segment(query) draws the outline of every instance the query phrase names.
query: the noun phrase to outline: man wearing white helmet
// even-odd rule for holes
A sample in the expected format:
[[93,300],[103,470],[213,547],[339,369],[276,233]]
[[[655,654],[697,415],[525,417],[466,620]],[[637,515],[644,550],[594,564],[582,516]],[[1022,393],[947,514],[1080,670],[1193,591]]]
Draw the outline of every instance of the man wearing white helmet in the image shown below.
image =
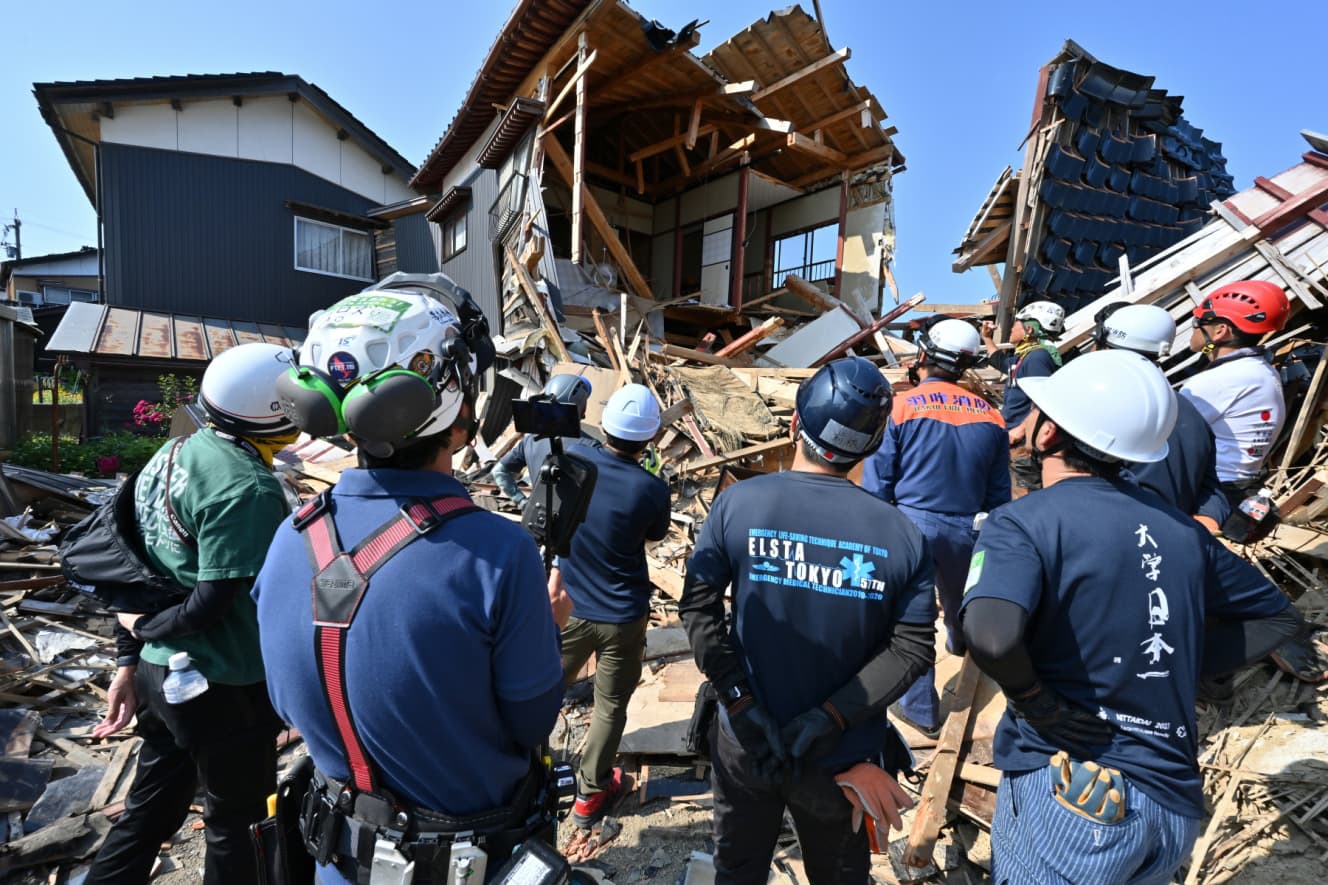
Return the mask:
[[629,383],[611,395],[600,421],[607,440],[603,446],[589,444],[577,447],[577,456],[594,463],[599,473],[585,519],[573,535],[569,555],[559,559],[550,581],[555,597],[561,587],[573,604],[571,617],[562,631],[562,674],[569,686],[593,652],[596,656],[593,720],[580,759],[577,795],[572,814],[574,822],[585,829],[604,816],[621,788],[621,770],[612,766],[626,722],[626,708],[640,678],[651,591],[644,543],[665,538],[669,528],[671,507],[668,485],[638,464],[641,454],[659,432],[661,417],[659,404],[647,386]]
[[[1009,449],[1005,425],[998,411],[982,398],[955,383],[978,360],[982,346],[976,328],[962,320],[941,318],[918,332],[919,355],[910,373],[918,387],[895,397],[881,447],[865,463],[862,488],[897,506],[919,529],[928,542],[947,635],[946,647],[952,654],[964,655],[963,635],[958,631],[958,616],[968,564],[976,538],[975,517],[1010,501]],[[894,712],[924,734],[933,737],[939,732],[940,713],[933,668],[919,678],[900,700]]]
[[1176,421],[1176,397],[1160,370],[1139,354],[1112,350],[1083,355],[1050,378],[1031,379],[1023,385],[1033,404],[1026,427],[1030,446],[1041,467],[1044,491],[993,511],[982,531],[972,560],[961,617],[971,657],[1007,695],[1007,709],[993,741],[994,762],[1003,772],[992,829],[994,880],[1165,884],[1188,855],[1203,817],[1202,782],[1197,763],[1195,688],[1201,673],[1240,661],[1216,662],[1207,645],[1240,645],[1205,623],[1217,617],[1232,625],[1277,619],[1288,609],[1288,598],[1257,571],[1213,539],[1190,517],[1119,475],[1125,463],[1153,463],[1167,456],[1167,439]]
[[[186,439],[169,440],[136,477],[136,517],[149,564],[192,591],[182,603],[151,614],[119,614],[116,673],[108,694],[110,711],[92,733],[101,738],[121,730],[137,712],[137,733],[144,741],[124,814],[113,827],[84,881],[92,883],[146,882],[161,845],[183,824],[200,782],[206,797],[204,882],[213,885],[258,881],[247,827],[263,818],[276,775],[275,737],[280,725],[268,700],[255,609],[247,593],[276,528],[289,511],[280,486],[271,473],[272,455],[293,441],[299,432],[279,408],[274,384],[291,366],[289,349],[256,342],[232,348],[215,358],[204,373],[199,398],[211,424]],[[162,690],[169,666],[184,662],[208,680],[204,693],[174,704]]]
[[[1002,409],[1011,448],[1026,444],[1023,434],[1023,422],[1031,408],[1031,401],[1020,385],[1024,379],[1050,376],[1063,364],[1063,358],[1052,341],[1064,331],[1065,310],[1051,301],[1037,301],[1027,304],[1016,313],[1008,340],[1014,347],[1013,352],[1000,350],[994,340],[995,325],[984,321],[982,334],[991,365],[1008,376]],[[1039,488],[1038,471],[1028,456],[1013,459],[1011,466],[1016,480],[1022,488],[1030,490]]]
[[548,779],[536,749],[552,729],[562,698],[557,638],[539,555],[532,539],[517,525],[476,508],[451,472],[452,458],[473,438],[476,378],[492,358],[487,326],[468,294],[440,275],[360,293],[315,316],[295,368],[277,386],[283,405],[302,427],[317,437],[345,432],[358,444],[359,465],[279,528],[253,591],[273,705],[303,735],[314,767],[300,828],[325,884],[364,881],[384,864],[399,872],[409,863],[435,883],[445,879],[452,840],[465,831],[487,855],[490,875],[524,839],[551,837]]
[[[1168,439],[1168,456],[1156,462],[1132,465],[1129,470],[1139,484],[1181,510],[1192,515],[1211,531],[1216,532],[1231,511],[1216,472],[1216,447],[1213,433],[1207,421],[1188,398],[1177,397],[1177,425]],[[1169,355],[1176,336],[1175,322],[1167,311],[1155,305],[1116,302],[1101,309],[1095,316],[1094,344],[1096,350],[1115,349],[1133,351],[1157,363]]]

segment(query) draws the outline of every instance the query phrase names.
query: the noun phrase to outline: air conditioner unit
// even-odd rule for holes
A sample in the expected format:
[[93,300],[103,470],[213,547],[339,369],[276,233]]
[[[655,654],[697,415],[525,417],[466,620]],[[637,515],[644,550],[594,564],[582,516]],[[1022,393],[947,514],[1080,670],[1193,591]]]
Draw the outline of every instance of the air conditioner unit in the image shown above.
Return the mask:
[[44,304],[43,296],[37,292],[19,290],[17,294],[19,303],[29,305],[40,305]]

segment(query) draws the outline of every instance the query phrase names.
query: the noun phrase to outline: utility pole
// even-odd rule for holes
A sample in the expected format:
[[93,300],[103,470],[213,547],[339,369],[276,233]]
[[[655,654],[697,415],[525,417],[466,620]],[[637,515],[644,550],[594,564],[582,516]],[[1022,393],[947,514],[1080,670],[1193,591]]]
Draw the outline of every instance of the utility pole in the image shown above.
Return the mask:
[[18,211],[15,207],[13,223],[9,225],[4,225],[3,230],[6,235],[12,230],[14,235],[14,244],[11,248],[13,253],[12,260],[19,260],[22,258],[21,247],[21,226],[22,222],[18,216]]

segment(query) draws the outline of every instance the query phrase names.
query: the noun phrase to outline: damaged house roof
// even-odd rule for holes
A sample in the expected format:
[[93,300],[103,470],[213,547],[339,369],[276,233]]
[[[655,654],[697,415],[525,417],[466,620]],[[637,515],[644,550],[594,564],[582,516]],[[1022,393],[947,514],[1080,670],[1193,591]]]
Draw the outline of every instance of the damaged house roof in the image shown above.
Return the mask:
[[867,88],[854,85],[844,66],[851,51],[833,48],[818,20],[797,6],[769,14],[700,59],[690,51],[700,42],[697,20],[675,31],[642,17],[620,0],[558,1],[546,4],[520,3],[507,21],[455,118],[411,184],[434,191],[513,100],[535,97],[541,77],[546,75],[544,125],[569,139],[571,126],[565,124],[575,104],[567,93],[577,73],[578,38],[583,31],[593,60],[584,76],[588,107],[586,175],[628,189],[651,200],[663,199],[746,160],[755,171],[800,190],[872,166],[900,172],[905,159],[892,142],[895,130],[880,125],[887,115]]
[[1118,272],[1122,257],[1135,266],[1198,231],[1205,222],[1210,204],[1235,192],[1220,146],[1182,116],[1182,98],[1153,87],[1155,79],[1103,63],[1072,41],[1067,41],[1058,55],[1042,68],[1023,170],[999,178],[956,251],[955,272],[1004,261],[1006,268],[1001,294],[1003,309],[1044,298],[1073,310],[1101,295]]

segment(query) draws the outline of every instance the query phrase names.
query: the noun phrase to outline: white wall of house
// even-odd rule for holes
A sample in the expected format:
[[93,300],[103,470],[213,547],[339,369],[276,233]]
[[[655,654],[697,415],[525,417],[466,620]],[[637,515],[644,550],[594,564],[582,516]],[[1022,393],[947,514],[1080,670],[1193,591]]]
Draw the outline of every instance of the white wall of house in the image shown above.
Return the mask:
[[802,230],[815,225],[837,221],[839,212],[839,199],[840,189],[836,186],[783,203],[772,208],[770,237],[779,237],[792,231]]
[[229,97],[184,102],[179,112],[165,102],[115,105],[115,116],[100,119],[102,141],[106,142],[217,156],[291,164],[374,201],[387,204],[416,196],[399,176],[381,172],[381,162],[352,139],[338,140],[335,127],[305,101],[292,102],[284,96],[245,98],[238,108]]
[[849,211],[846,215],[841,299],[862,313],[877,313],[880,309],[881,268],[886,246],[886,227],[889,204],[884,202]]
[[33,277],[50,276],[84,276],[97,277],[99,269],[98,255],[95,250],[83,254],[45,261],[25,261],[13,270],[14,276],[29,276]]

